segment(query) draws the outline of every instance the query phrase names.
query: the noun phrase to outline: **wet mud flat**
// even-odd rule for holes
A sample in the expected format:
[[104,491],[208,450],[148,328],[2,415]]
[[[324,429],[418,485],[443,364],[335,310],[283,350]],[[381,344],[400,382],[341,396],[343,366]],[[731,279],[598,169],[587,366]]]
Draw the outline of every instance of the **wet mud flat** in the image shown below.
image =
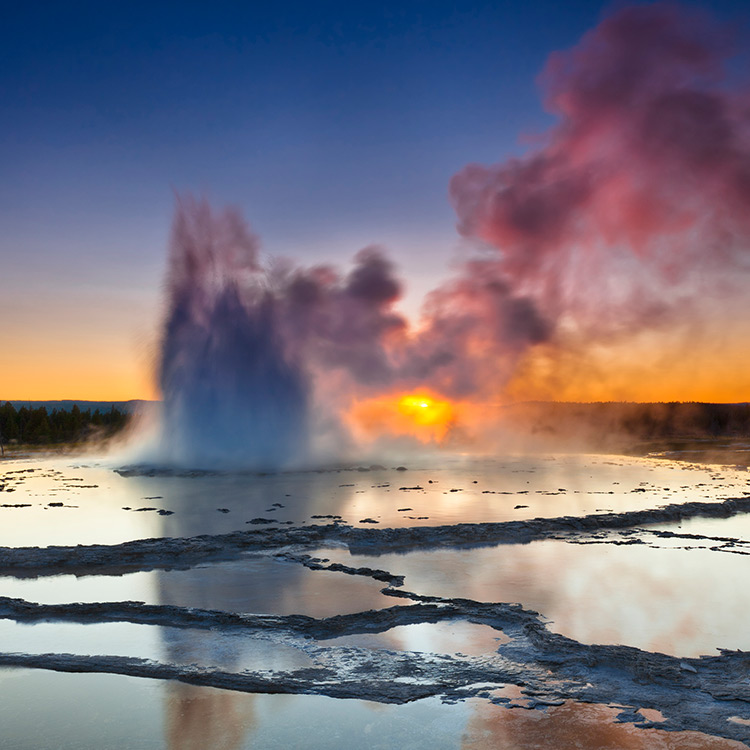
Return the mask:
[[[745,533],[750,497],[746,474],[713,468],[697,468],[690,484],[682,471],[674,484],[628,483],[635,508],[494,521],[475,521],[486,509],[466,501],[468,522],[404,525],[346,523],[341,504],[319,495],[307,507],[306,524],[248,524],[225,532],[226,517],[236,512],[237,498],[211,497],[210,508],[162,517],[145,510],[172,534],[106,544],[6,545],[0,548],[0,685],[70,681],[82,692],[103,679],[113,692],[159,690],[167,697],[163,714],[154,718],[148,747],[186,747],[197,710],[218,717],[207,743],[232,735],[232,747],[245,747],[265,736],[265,746],[345,747],[372,724],[383,731],[364,740],[367,747],[558,747],[574,738],[580,747],[750,747],[750,647],[743,635],[750,599],[732,595],[750,563],[750,534]],[[306,719],[296,722],[298,736],[283,739],[263,711],[283,712],[293,704]],[[32,728],[0,711],[0,722],[13,747],[31,747]],[[496,496],[500,517],[531,494],[520,485],[516,494]],[[342,730],[325,738],[312,703]],[[689,587],[691,559],[707,572],[704,585]],[[408,472],[380,469],[377,484],[399,483]],[[81,495],[97,492],[83,467],[75,484]],[[613,463],[611,479],[614,491],[633,466]],[[372,711],[402,727],[400,737],[372,718]],[[467,472],[486,488],[487,471],[474,466]],[[407,730],[405,716],[420,717],[420,734]],[[349,705],[363,717],[359,725],[343,718]],[[710,534],[684,528],[695,523],[711,523]],[[266,478],[247,477],[250,496]],[[539,482],[529,488],[555,494],[563,485],[554,488]],[[113,706],[107,716],[116,723],[125,709]],[[52,506],[46,513],[64,512],[65,506]],[[714,618],[689,613],[715,612]]]

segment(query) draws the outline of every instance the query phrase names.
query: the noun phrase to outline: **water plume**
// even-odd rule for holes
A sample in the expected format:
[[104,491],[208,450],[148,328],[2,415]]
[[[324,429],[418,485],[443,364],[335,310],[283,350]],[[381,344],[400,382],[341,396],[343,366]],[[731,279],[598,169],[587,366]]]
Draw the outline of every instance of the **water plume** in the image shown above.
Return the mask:
[[266,287],[258,259],[258,244],[237,213],[230,211],[215,217],[206,202],[180,201],[172,232],[167,291],[169,309],[164,330],[159,376],[163,402],[163,446],[167,462],[194,467],[235,466],[258,468],[285,466],[304,456],[308,437],[309,381],[302,367],[283,347],[274,297]]

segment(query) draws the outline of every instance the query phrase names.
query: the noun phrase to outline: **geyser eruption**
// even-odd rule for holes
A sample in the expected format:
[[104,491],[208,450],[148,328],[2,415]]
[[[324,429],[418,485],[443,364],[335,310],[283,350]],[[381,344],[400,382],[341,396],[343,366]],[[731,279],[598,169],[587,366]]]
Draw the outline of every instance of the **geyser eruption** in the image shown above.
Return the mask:
[[[449,187],[462,234],[484,244],[456,275],[427,296],[421,318],[413,325],[396,309],[403,289],[389,260],[374,246],[358,252],[348,274],[327,266],[304,268],[280,262],[261,268],[257,241],[235,212],[213,215],[206,202],[180,202],[173,230],[168,281],[168,309],[159,374],[164,402],[164,442],[167,461],[194,466],[280,467],[315,458],[314,444],[323,430],[336,436],[338,448],[351,441],[352,426],[361,439],[406,434],[426,442],[443,443],[478,426],[483,435],[516,378],[530,381],[524,398],[559,398],[566,388],[557,381],[591,377],[591,358],[618,340],[630,343],[640,333],[695,325],[713,296],[727,308],[746,276],[750,239],[750,96],[726,75],[727,33],[711,20],[675,5],[656,4],[622,9],[584,37],[575,49],[552,55],[542,79],[549,108],[558,118],[539,148],[495,166],[469,165],[454,177]],[[445,409],[403,407],[411,403],[446,404]]]
[[[327,266],[303,268],[277,261],[264,270],[259,260],[258,242],[235,211],[213,214],[206,201],[179,200],[172,232],[168,277],[168,308],[163,335],[159,380],[163,396],[162,461],[188,467],[279,468],[319,459],[321,436],[336,439],[333,456],[329,445],[327,460],[341,456],[344,446],[351,445],[351,417],[379,412],[360,408],[363,400],[384,398],[403,416],[404,393],[428,389],[434,401],[482,394],[489,382],[496,386],[512,374],[516,361],[530,344],[546,339],[547,327],[528,298],[516,296],[492,268],[471,262],[463,275],[429,295],[418,332],[394,309],[402,291],[391,264],[377,248],[366,248],[355,255],[353,269],[344,275]],[[447,434],[453,418],[436,418],[419,408],[410,421],[424,442],[440,442]],[[388,428],[379,417],[370,426]],[[414,431],[397,426],[395,431],[409,435]]]
[[257,258],[257,242],[236,212],[228,210],[216,217],[206,202],[179,202],[172,233],[168,280],[169,310],[165,326],[159,375],[163,399],[163,420],[165,460],[190,467],[229,466],[261,468],[287,466],[305,455],[308,439],[309,383],[306,375],[284,346],[276,312],[277,303],[267,286]]

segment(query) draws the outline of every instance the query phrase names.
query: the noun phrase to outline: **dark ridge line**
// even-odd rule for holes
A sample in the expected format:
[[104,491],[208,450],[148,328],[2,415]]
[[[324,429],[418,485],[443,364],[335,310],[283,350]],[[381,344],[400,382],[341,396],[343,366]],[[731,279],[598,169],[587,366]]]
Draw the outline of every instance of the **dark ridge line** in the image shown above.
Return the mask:
[[[635,528],[630,530],[620,531],[620,538],[609,536],[605,533],[593,535],[589,538],[566,538],[567,542],[580,545],[625,545],[642,544],[654,549],[685,550],[697,549],[741,555],[750,556],[750,552],[742,550],[750,549],[750,541],[734,537],[709,536],[700,534],[673,532],[668,530],[659,530],[640,528]],[[651,542],[644,538],[647,534],[657,538],[672,539],[703,542],[720,542],[720,544],[712,546],[683,546],[663,547]]]
[[390,586],[400,587],[404,585],[405,576],[392,574],[385,570],[362,567],[357,568],[336,562],[332,563],[303,554],[281,553],[273,556],[278,559],[299,564],[311,570],[323,570],[344,573],[348,575],[368,577],[378,581],[386,583]]
[[[206,629],[227,631],[288,633],[320,640],[367,633],[381,633],[402,625],[438,622],[469,618],[478,624],[485,624],[497,630],[519,632],[526,623],[538,621],[539,614],[516,604],[471,602],[470,610],[465,603],[457,605],[451,600],[436,599],[430,602],[399,606],[321,618],[298,614],[288,615],[263,615],[199,609],[172,605],[151,605],[135,601],[51,604],[43,604],[17,598],[0,597],[0,618],[26,623],[47,622],[61,622],[83,624],[122,622],[188,629]],[[422,598],[408,592],[398,592],[404,594],[404,598]]]
[[272,694],[314,694],[343,699],[349,698],[399,704],[433,696],[451,686],[442,684],[421,684],[359,679],[334,682],[336,675],[332,670],[320,667],[303,669],[292,672],[271,672],[264,674],[245,672],[237,673],[198,667],[194,665],[174,665],[132,657],[102,655],[92,656],[58,653],[38,654],[0,653],[0,666],[47,669],[51,671],[77,673],[103,673],[166,680],[174,680],[194,685],[253,693]]
[[739,555],[744,556],[750,556],[750,552],[746,552],[736,549],[732,549],[727,546],[718,546],[709,548],[713,552],[719,552]]
[[677,522],[693,517],[727,518],[750,511],[750,495],[718,502],[696,501],[637,511],[487,523],[467,523],[432,527],[362,528],[333,524],[318,526],[235,531],[225,534],[179,538],[163,537],[137,540],[114,545],[93,545],[34,547],[0,547],[0,574],[16,576],[41,576],[65,573],[118,575],[128,571],[189,567],[201,562],[237,559],[245,552],[287,547],[319,547],[330,543],[347,545],[352,553],[378,555],[386,552],[454,546],[493,546],[499,544],[524,544],[565,534],[589,534],[596,531],[624,529],[656,523]]
[[675,532],[668,530],[662,530],[644,529],[640,532],[650,534],[661,538],[680,539],[703,541],[714,541],[726,543],[748,545],[750,541],[734,537],[711,536],[684,532]]
[[[281,631],[322,640],[356,634],[384,632],[394,627],[410,624],[429,623],[462,619],[529,639],[535,647],[554,655],[544,660],[545,664],[559,662],[563,656],[583,654],[596,654],[599,662],[635,663],[640,660],[657,661],[660,666],[659,673],[677,676],[686,664],[693,667],[722,666],[728,673],[739,668],[743,671],[750,666],[750,651],[720,650],[719,656],[678,657],[621,645],[584,644],[549,630],[539,613],[516,603],[490,603],[457,597],[447,598],[399,590],[384,589],[382,593],[392,597],[412,600],[419,603],[321,618],[298,614],[288,615],[249,614],[166,605],[150,605],[136,601],[51,604],[42,604],[18,598],[0,597],[0,618],[29,623],[56,621],[83,624],[123,622],[189,629]],[[744,690],[750,702],[750,683]]]

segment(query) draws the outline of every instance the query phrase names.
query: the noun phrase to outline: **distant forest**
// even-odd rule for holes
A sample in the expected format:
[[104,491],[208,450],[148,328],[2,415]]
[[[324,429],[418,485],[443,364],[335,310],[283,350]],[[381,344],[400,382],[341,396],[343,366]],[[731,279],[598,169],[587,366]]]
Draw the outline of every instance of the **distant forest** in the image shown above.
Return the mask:
[[113,406],[109,409],[81,410],[76,404],[70,409],[53,409],[49,410],[45,407],[31,408],[23,406],[17,410],[9,401],[0,407],[0,443],[7,444],[11,443],[41,445],[79,442],[94,437],[109,437],[124,427],[129,415]]

